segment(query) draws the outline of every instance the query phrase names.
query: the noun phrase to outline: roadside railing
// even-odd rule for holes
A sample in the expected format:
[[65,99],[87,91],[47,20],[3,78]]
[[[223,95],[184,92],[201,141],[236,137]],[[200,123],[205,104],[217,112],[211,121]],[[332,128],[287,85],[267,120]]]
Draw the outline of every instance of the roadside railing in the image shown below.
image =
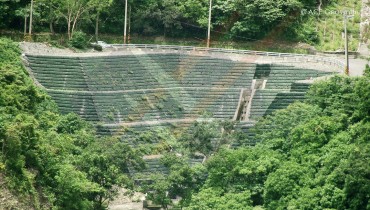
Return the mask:
[[304,60],[310,62],[314,62],[328,64],[336,67],[338,70],[343,71],[345,67],[344,62],[334,58],[314,55],[300,54],[289,53],[267,52],[263,51],[241,50],[230,49],[216,48],[211,48],[199,47],[187,46],[165,45],[141,44],[112,44],[104,47],[111,48],[126,48],[131,49],[129,48],[150,49],[166,50],[189,51],[193,51],[213,53],[228,53],[249,55],[260,56],[272,57],[276,57],[294,61],[297,62]]

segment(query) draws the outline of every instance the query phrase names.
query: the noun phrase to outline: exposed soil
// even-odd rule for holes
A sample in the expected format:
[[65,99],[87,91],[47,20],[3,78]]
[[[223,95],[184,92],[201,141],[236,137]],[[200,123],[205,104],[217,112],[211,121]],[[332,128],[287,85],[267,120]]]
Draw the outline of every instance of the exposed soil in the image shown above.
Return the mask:
[[20,42],[20,47],[24,53],[31,54],[37,54],[52,55],[69,54],[74,53],[73,51],[67,48],[62,49],[60,48],[52,47],[51,45],[44,43],[23,42]]
[[131,196],[126,195],[127,190],[123,189],[120,189],[119,192],[118,196],[112,201],[109,204],[108,210],[142,210],[143,208],[143,204],[142,200],[144,199],[145,195],[141,193],[135,193]]
[[26,205],[29,204],[30,204],[30,200],[27,198],[20,198],[13,194],[7,187],[5,179],[3,174],[0,173],[0,209],[3,210],[14,210],[18,209],[25,210],[31,210],[35,209],[30,205]]

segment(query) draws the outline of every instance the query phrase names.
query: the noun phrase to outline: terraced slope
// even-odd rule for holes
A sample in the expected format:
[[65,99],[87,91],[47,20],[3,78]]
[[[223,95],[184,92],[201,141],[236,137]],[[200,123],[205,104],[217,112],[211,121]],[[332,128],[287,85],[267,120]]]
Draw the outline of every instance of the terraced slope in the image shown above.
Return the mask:
[[300,80],[308,80],[310,79],[328,75],[328,74],[332,74],[330,72],[326,72],[309,69],[305,69],[297,68],[294,67],[288,68],[285,66],[278,65],[272,64],[270,67],[271,71],[269,75],[268,80],[266,85],[266,89],[291,89],[292,84],[297,81]]
[[240,89],[250,85],[254,75],[255,64],[238,62],[234,62],[230,60],[218,59],[205,56],[197,56],[185,54],[145,54],[141,55],[84,57],[62,57],[40,56],[27,56],[31,68],[37,80],[43,85],[56,101],[62,112],[75,112],[87,120],[107,124],[141,121],[146,121],[185,118],[195,118],[205,112],[213,113],[215,118],[224,119],[230,119],[234,116],[235,110],[238,104]]
[[58,57],[36,56],[27,56],[29,63],[34,75],[37,79],[44,87],[48,89],[59,90],[83,90],[87,91],[88,89],[85,78],[85,76],[81,68],[80,61],[77,57]]
[[[284,108],[296,100],[303,100],[309,85],[296,81],[305,80],[330,74],[330,72],[299,68],[292,66],[273,64],[257,64],[249,62],[242,62],[205,56],[194,55],[186,53],[169,53],[147,54],[143,52],[134,52],[128,55],[84,57],[42,56],[28,55],[29,66],[38,82],[43,85],[56,102],[63,113],[75,112],[87,120],[100,125],[99,133],[113,135],[122,127],[138,126],[150,122],[147,126],[177,122],[189,123],[204,113],[211,113],[215,119],[233,119],[238,106],[241,89],[251,89],[253,79],[263,81],[265,85],[256,87],[250,108],[250,122],[243,122],[237,127],[247,132],[254,121],[278,109]],[[253,134],[249,134],[251,140],[248,144],[253,145]]]
[[[215,119],[228,120],[233,119],[239,103],[240,94],[244,88],[255,94],[250,96],[250,112],[249,121],[238,123],[235,129],[245,134],[244,142],[232,142],[230,146],[235,147],[242,145],[252,146],[256,144],[254,137],[253,127],[256,120],[279,109],[287,107],[291,103],[298,100],[303,100],[309,85],[299,81],[331,74],[327,72],[274,64],[258,64],[247,62],[240,62],[212,57],[178,53],[161,54],[148,54],[136,52],[129,55],[113,56],[79,57],[27,56],[30,67],[35,78],[46,90],[57,103],[62,113],[76,113],[85,119],[96,124],[99,135],[111,135],[120,136],[121,140],[135,147],[158,152],[172,150],[165,141],[152,132],[163,131],[174,133],[190,132],[186,128],[204,113],[210,113]],[[145,159],[147,167],[141,174],[133,168],[129,171],[141,180],[148,173],[153,171],[167,173],[168,169],[161,163],[160,156],[153,156],[151,152]],[[202,163],[202,158],[189,159],[190,164]],[[259,81],[260,85],[251,91],[255,79]],[[212,141],[217,143],[217,138]]]
[[265,89],[263,90],[257,90],[255,95],[253,99],[251,110],[251,117],[249,118],[256,120],[260,117],[270,114],[276,110],[286,108],[287,106],[295,101],[300,101],[304,100],[305,92],[286,92],[281,90],[271,89]]

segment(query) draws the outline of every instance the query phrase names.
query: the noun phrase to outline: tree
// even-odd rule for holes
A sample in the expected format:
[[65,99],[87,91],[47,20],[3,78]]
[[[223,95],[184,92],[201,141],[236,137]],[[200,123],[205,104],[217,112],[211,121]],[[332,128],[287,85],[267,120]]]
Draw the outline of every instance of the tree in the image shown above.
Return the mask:
[[42,22],[46,22],[49,26],[50,33],[55,34],[54,25],[59,19],[63,17],[59,10],[58,9],[62,6],[62,2],[64,1],[56,0],[39,0],[38,2],[40,9],[39,13],[40,11],[42,14]]
[[215,146],[213,140],[221,137],[220,133],[221,129],[221,128],[218,123],[218,122],[213,121],[212,123],[206,120],[199,122],[195,122],[189,129],[190,132],[187,132],[182,135],[179,141],[182,142],[183,146],[189,150],[192,154],[196,152],[199,152],[207,156],[209,156],[214,150],[215,152]]
[[310,171],[308,167],[300,166],[295,162],[291,162],[287,161],[278,169],[274,172],[269,175],[265,183],[264,199],[264,203],[267,209],[273,209],[296,208],[293,206],[289,206],[289,201],[297,197],[300,189],[309,183],[312,178],[312,171]]
[[230,193],[226,193],[222,190],[217,188],[205,188],[198,193],[193,195],[193,202],[185,209],[191,210],[195,210],[199,209],[206,210],[215,210],[232,209],[249,210],[253,210],[252,204],[250,198],[250,194],[248,191],[242,192]]
[[12,24],[16,25],[16,21],[19,21],[19,17],[17,13],[19,12],[16,12],[22,8],[26,8],[26,5],[29,4],[30,1],[10,0],[2,0],[0,6],[0,28],[7,28],[12,26]]
[[167,209],[169,205],[173,205],[171,198],[181,197],[181,201],[177,205],[181,208],[185,206],[190,202],[192,194],[198,191],[200,186],[204,182],[205,178],[205,168],[200,164],[193,165],[189,165],[189,160],[185,157],[180,157],[176,155],[171,153],[167,153],[162,157],[160,161],[165,167],[169,169],[168,175],[164,174],[154,173],[149,176],[151,182],[143,185],[144,192],[148,194],[147,198],[157,204],[161,205],[165,209]]
[[270,173],[274,172],[279,166],[283,156],[277,152],[264,147],[258,146],[255,148],[243,148],[235,150],[224,149],[220,151],[216,155],[209,159],[206,165],[208,173],[208,178],[206,182],[206,188],[215,188],[220,189],[224,192],[236,193],[240,193],[248,189],[251,195],[251,199],[254,205],[263,205],[263,187],[266,180]]
[[[0,173],[6,176],[8,187],[22,195],[30,198],[35,209],[47,208],[64,209],[85,209],[102,208],[105,200],[114,197],[114,185],[132,186],[131,180],[127,175],[128,166],[140,165],[142,159],[128,145],[120,143],[117,139],[108,139],[104,141],[97,138],[92,125],[83,120],[75,114],[62,115],[58,113],[56,104],[41,90],[36,87],[23,68],[20,59],[20,50],[16,43],[6,39],[0,39],[0,97]],[[46,198],[41,203],[39,198]]]
[[27,33],[27,26],[29,14],[30,12],[28,7],[23,8],[19,9],[16,11],[16,15],[21,17],[24,18],[24,37]]
[[205,180],[205,170],[204,166],[200,164],[190,165],[189,160],[185,157],[179,157],[172,153],[164,155],[161,159],[161,163],[168,168],[170,172],[166,179],[170,183],[170,187],[168,190],[170,197],[181,197],[181,200],[179,204],[181,207],[186,206],[191,199],[192,194],[198,191],[200,186]]
[[370,77],[370,66],[367,64],[364,71],[364,76],[369,77]]
[[281,21],[286,17],[290,15],[291,12],[300,10],[303,6],[301,2],[297,0],[289,1],[281,1],[259,0],[256,1],[252,0],[245,1],[231,0],[226,1],[216,1],[214,7],[215,24],[223,28],[230,33],[229,36],[236,38],[239,36],[246,36],[249,38],[257,38],[266,34]]
[[276,111],[272,115],[266,116],[264,120],[259,121],[253,129],[256,133],[256,142],[263,142],[268,147],[275,150],[280,150],[283,152],[287,152],[287,148],[284,148],[289,145],[287,138],[292,129],[300,125],[321,114],[321,109],[316,106],[298,102],[288,106],[286,109]]
[[106,10],[112,5],[113,1],[114,0],[92,0],[92,4],[93,4],[95,9],[94,10],[94,15],[91,16],[95,19],[95,37],[96,41],[98,41],[99,29],[100,14]]
[[75,30],[77,26],[78,21],[85,15],[94,8],[95,4],[92,0],[67,0],[63,1],[55,1],[53,5],[54,8],[56,13],[61,16],[66,20],[67,24],[67,28],[68,38],[71,39]]
[[145,34],[157,34],[161,33],[165,36],[170,33],[172,35],[179,32],[182,28],[182,23],[197,23],[199,19],[205,17],[207,12],[207,6],[208,4],[206,0],[197,1],[191,0],[180,1],[170,0],[152,0],[148,1],[143,1],[135,2],[133,16],[134,23],[133,24],[138,32],[140,31]]
[[95,209],[105,209],[108,202],[114,198],[117,194],[119,187],[124,187],[129,189],[133,189],[133,182],[130,177],[128,169],[129,167],[142,168],[144,163],[138,153],[129,146],[129,145],[121,143],[117,138],[107,138],[95,142],[87,147],[83,152],[78,162],[79,168],[87,174],[87,178],[92,182],[96,183],[100,186],[102,190],[91,194],[91,196],[94,201]]
[[343,165],[338,166],[343,168],[343,174],[345,174],[345,182],[344,186],[345,200],[345,208],[352,209],[368,209],[370,206],[370,177],[369,179],[370,172],[370,168],[368,162],[370,155],[370,147],[369,143],[370,129],[370,123],[362,121],[353,126],[350,131],[352,142],[355,146],[349,150],[350,155],[346,157],[349,159]]
[[55,204],[59,206],[64,209],[79,210],[85,210],[92,209],[93,207],[92,201],[88,199],[88,195],[92,193],[96,193],[101,191],[101,189],[97,183],[92,182],[87,179],[86,174],[78,170],[73,166],[68,164],[69,165],[62,165],[55,177],[55,181],[57,184],[56,195],[58,198]]
[[143,190],[148,193],[147,198],[147,199],[152,201],[156,204],[159,204],[162,208],[167,209],[170,204],[172,204],[172,200],[169,196],[168,192],[171,187],[171,182],[167,181],[165,176],[159,173],[155,173],[150,176],[150,180],[153,182],[149,185],[144,185]]
[[305,102],[292,104],[286,109],[278,111],[258,122],[254,129],[256,133],[256,139],[261,142],[252,148],[247,147],[235,150],[223,149],[208,159],[206,164],[208,175],[199,193],[194,192],[188,205],[189,209],[221,209],[218,205],[234,204],[233,197],[229,198],[225,202],[223,197],[230,195],[237,197],[243,193],[250,194],[251,206],[262,206],[268,209],[367,209],[369,205],[370,184],[368,163],[369,155],[368,137],[370,133],[369,118],[369,77],[350,78],[337,76],[325,81],[315,83],[310,89]]

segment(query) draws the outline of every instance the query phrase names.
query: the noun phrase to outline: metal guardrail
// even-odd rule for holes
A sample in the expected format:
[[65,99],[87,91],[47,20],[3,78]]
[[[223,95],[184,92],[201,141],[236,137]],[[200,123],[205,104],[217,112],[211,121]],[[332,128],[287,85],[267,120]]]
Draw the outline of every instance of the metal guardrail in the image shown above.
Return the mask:
[[318,62],[335,66],[339,69],[343,71],[346,65],[341,61],[334,58],[313,55],[299,54],[289,53],[267,52],[263,51],[241,50],[230,49],[216,48],[212,48],[198,47],[188,46],[166,45],[139,44],[112,44],[108,47],[115,48],[129,48],[152,49],[172,50],[185,51],[191,51],[206,52],[229,53],[239,54],[252,55],[264,56],[271,57],[278,57],[297,60],[302,59],[306,59],[307,61]]

